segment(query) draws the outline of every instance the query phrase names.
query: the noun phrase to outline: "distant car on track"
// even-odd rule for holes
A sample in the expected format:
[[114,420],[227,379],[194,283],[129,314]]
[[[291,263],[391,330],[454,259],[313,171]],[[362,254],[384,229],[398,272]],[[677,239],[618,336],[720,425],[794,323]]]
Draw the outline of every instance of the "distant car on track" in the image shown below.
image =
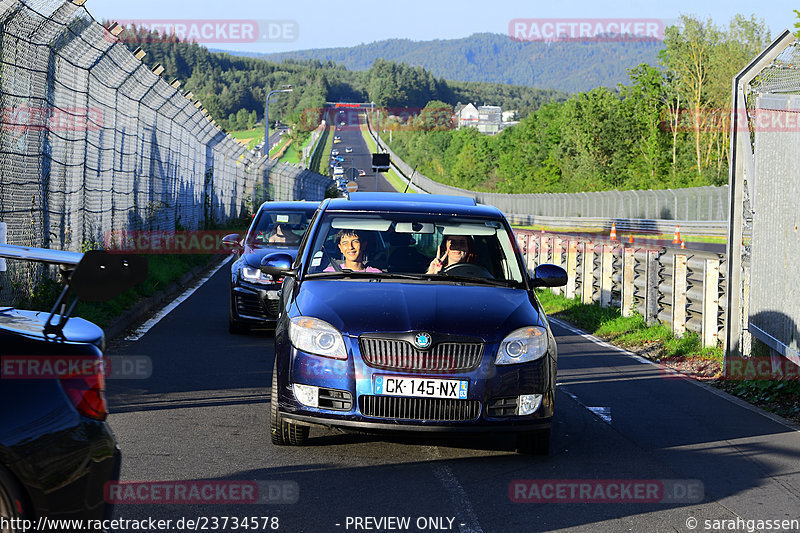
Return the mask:
[[353,152],[353,148],[351,146],[347,146],[345,149],[345,153],[351,153]]

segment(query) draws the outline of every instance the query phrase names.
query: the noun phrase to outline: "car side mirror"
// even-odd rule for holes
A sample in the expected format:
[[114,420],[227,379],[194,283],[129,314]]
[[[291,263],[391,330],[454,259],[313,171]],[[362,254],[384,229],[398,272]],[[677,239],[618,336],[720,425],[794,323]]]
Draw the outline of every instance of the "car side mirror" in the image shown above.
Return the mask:
[[265,274],[271,275],[275,279],[279,279],[285,276],[295,276],[297,272],[291,269],[291,265],[294,259],[291,255],[284,253],[274,253],[263,257],[260,264],[260,270]]
[[566,285],[567,281],[567,274],[566,270],[559,266],[551,264],[541,264],[534,269],[533,275],[530,280],[533,287],[558,287]]
[[223,248],[233,253],[240,253],[244,250],[241,241],[241,235],[237,234],[230,234],[225,236],[222,240],[222,244]]

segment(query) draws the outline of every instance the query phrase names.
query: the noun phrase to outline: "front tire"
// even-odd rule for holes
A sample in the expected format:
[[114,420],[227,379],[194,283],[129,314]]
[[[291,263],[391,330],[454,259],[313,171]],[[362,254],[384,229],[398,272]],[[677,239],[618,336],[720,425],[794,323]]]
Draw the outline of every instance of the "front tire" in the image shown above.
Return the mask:
[[273,370],[270,404],[270,429],[272,444],[277,445],[302,446],[307,443],[310,428],[307,426],[291,423],[284,419],[278,409],[278,393],[277,362],[274,363]]

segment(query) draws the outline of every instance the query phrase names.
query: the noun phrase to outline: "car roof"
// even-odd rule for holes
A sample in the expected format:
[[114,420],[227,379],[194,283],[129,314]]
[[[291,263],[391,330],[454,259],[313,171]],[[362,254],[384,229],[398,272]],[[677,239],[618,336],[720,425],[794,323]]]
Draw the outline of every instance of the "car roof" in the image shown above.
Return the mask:
[[475,203],[474,198],[465,196],[435,195],[411,193],[381,193],[358,192],[349,194],[349,198],[326,199],[326,210],[345,211],[353,211],[410,212],[481,216],[492,218],[504,218],[503,214],[494,206]]
[[268,201],[261,204],[259,211],[264,210],[284,210],[284,209],[301,211],[316,210],[319,205],[319,202],[311,201]]

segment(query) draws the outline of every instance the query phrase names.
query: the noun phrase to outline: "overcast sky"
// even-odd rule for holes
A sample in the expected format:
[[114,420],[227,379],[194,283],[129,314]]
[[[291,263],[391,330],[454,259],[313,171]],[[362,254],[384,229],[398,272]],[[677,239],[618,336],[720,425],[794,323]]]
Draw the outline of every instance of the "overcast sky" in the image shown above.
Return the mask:
[[710,17],[717,25],[726,25],[735,14],[754,15],[766,22],[774,39],[784,29],[792,29],[797,19],[792,9],[800,6],[787,0],[671,0],[667,1],[597,0],[526,1],[510,0],[475,1],[407,0],[401,2],[346,0],[332,2],[241,0],[232,1],[208,0],[88,0],[85,6],[96,19],[168,21],[235,20],[280,21],[280,25],[272,25],[273,41],[237,43],[211,42],[204,44],[211,48],[249,51],[265,53],[318,48],[349,46],[390,38],[406,38],[414,40],[448,39],[465,37],[478,32],[508,33],[509,22],[515,19],[658,19],[672,24],[680,14],[691,14],[704,19]]

